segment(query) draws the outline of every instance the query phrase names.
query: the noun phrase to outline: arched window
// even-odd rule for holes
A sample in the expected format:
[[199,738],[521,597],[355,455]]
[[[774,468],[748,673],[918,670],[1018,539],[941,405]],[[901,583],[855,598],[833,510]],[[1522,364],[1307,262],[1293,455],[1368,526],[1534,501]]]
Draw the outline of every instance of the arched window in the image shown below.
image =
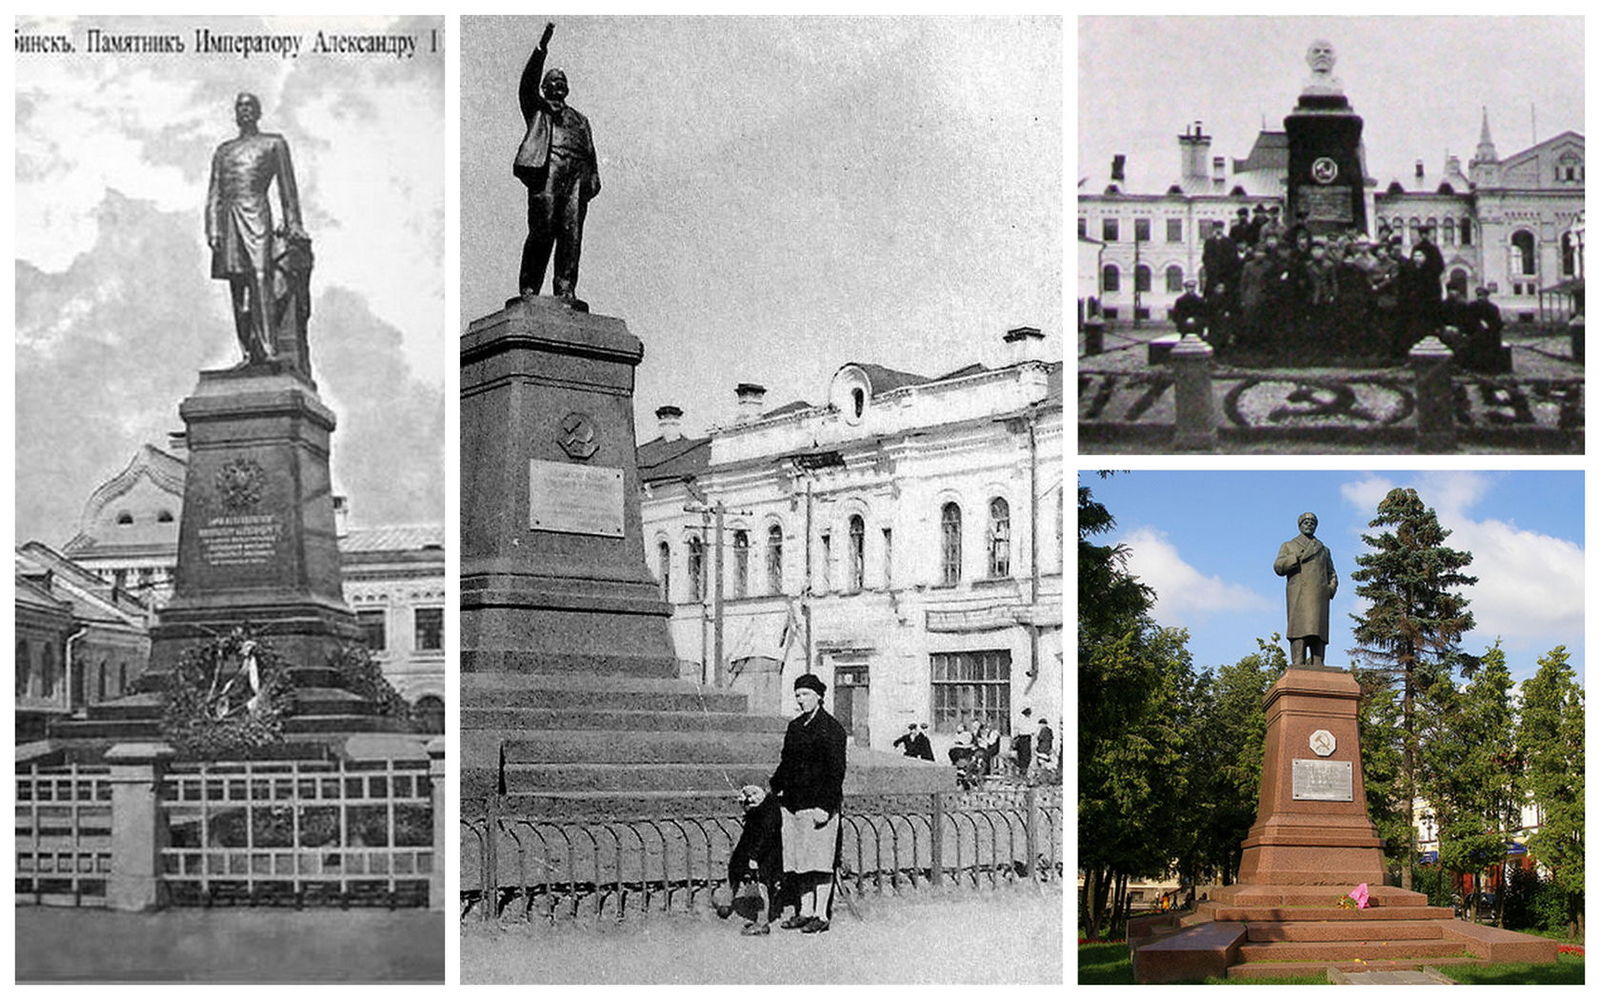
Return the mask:
[[854,417],[858,419],[863,416],[865,405],[865,393],[862,388],[856,387],[851,390],[852,404]]
[[127,511],[120,511],[115,518],[118,525],[132,525],[134,521],[133,515]]
[[1460,241],[1462,246],[1470,246],[1473,242],[1473,229],[1471,219],[1464,216],[1460,221]]
[[698,536],[691,536],[688,541],[688,574],[691,587],[691,600],[697,602],[702,600],[705,592],[704,585],[704,544]]
[[733,534],[733,554],[734,558],[733,575],[733,597],[742,598],[748,595],[749,569],[749,538],[746,530],[735,530]]
[[1443,239],[1446,246],[1454,246],[1456,242],[1456,223],[1454,218],[1447,217],[1444,221],[1443,226]]
[[53,646],[47,643],[41,648],[41,667],[40,671],[41,687],[41,695],[46,698],[53,697],[55,690],[55,672],[56,668],[55,655]]
[[1529,276],[1537,274],[1537,267],[1535,239],[1532,233],[1526,230],[1519,230],[1512,235],[1511,242],[1514,254],[1514,261],[1517,273],[1522,275]]
[[961,542],[962,524],[960,505],[949,501],[943,507],[941,513],[941,582],[945,585],[955,585],[961,580]]
[[988,558],[990,578],[1002,578],[1009,577],[1011,572],[1010,559],[1011,528],[1008,503],[1004,498],[996,497],[991,500],[989,507]]
[[671,601],[670,573],[671,563],[671,552],[669,543],[664,540],[659,542],[657,555],[658,563],[658,579],[660,596],[663,601]]
[[1562,276],[1571,278],[1575,276],[1576,264],[1575,248],[1573,242],[1571,232],[1562,233],[1561,243]]
[[1135,291],[1145,293],[1150,291],[1152,286],[1152,280],[1151,269],[1146,265],[1140,264],[1136,266],[1134,274],[1135,280]]
[[174,514],[169,510],[163,509],[158,514],[156,519],[158,523],[170,523],[174,521]]
[[1417,217],[1411,217],[1407,224],[1407,237],[1406,241],[1407,245],[1413,245],[1420,239],[1420,234],[1421,220]]
[[847,589],[852,592],[860,591],[864,585],[864,542],[865,536],[864,519],[859,515],[852,515],[848,522],[848,572]]
[[444,733],[445,715],[445,707],[442,699],[433,695],[425,695],[418,698],[413,707],[412,714],[416,728],[423,733],[440,734]]
[[1107,264],[1103,266],[1102,291],[1108,293],[1120,291],[1120,272],[1115,264]]
[[1165,271],[1166,291],[1173,293],[1181,293],[1183,289],[1183,271],[1179,265],[1174,264],[1168,266]]
[[106,660],[102,659],[99,664],[97,673],[96,696],[96,702],[104,702],[107,698],[108,664]]
[[124,662],[119,664],[118,669],[118,692],[120,696],[128,693],[127,664]]
[[15,692],[17,696],[27,696],[31,670],[31,663],[29,645],[26,639],[18,639],[16,646],[16,655],[14,664],[15,680]]
[[1464,294],[1468,293],[1469,279],[1468,273],[1463,268],[1456,268],[1452,270],[1446,283],[1447,288],[1459,289]]
[[777,595],[783,593],[783,533],[780,525],[774,524],[769,526],[767,533],[766,564],[767,576],[767,590],[769,594]]

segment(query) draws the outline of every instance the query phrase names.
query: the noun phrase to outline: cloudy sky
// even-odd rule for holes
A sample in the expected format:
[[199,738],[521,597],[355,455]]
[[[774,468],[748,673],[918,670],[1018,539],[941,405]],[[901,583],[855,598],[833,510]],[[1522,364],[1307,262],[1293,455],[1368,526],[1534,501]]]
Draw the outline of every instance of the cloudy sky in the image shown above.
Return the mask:
[[1479,578],[1469,594],[1477,628],[1462,640],[1466,651],[1480,653],[1500,637],[1514,678],[1523,679],[1538,669],[1534,660],[1559,644],[1567,646],[1580,679],[1583,675],[1583,484],[1578,472],[1132,472],[1103,479],[1085,472],[1080,479],[1118,520],[1112,539],[1131,548],[1130,569],[1159,593],[1155,616],[1161,624],[1190,628],[1196,665],[1216,666],[1255,651],[1255,640],[1285,629],[1284,583],[1271,569],[1279,544],[1295,535],[1298,514],[1308,509],[1319,516],[1318,536],[1331,549],[1340,581],[1331,609],[1328,663],[1348,667],[1353,625],[1350,616],[1363,608],[1351,576],[1379,501],[1394,486],[1415,488],[1452,534],[1445,544],[1474,554],[1468,573]]
[[[18,20],[20,30],[75,35],[78,53],[16,58],[16,537],[60,545],[74,534],[83,502],[101,481],[120,470],[143,442],[165,444],[167,432],[182,428],[176,409],[203,369],[231,365],[239,358],[225,283],[211,281],[202,225],[211,152],[236,133],[231,105],[238,91],[254,91],[263,101],[262,129],[284,134],[291,147],[307,230],[315,240],[311,358],[321,394],[340,417],[332,448],[335,489],[351,497],[353,522],[368,525],[443,521],[443,454],[445,347],[452,324],[444,314],[444,57],[428,51],[429,31],[440,19],[99,19],[90,21]],[[416,57],[309,54],[292,60],[263,55],[96,55],[83,50],[86,31],[192,34],[201,25],[220,33],[386,32],[415,34],[420,42]]]
[[1104,180],[1113,154],[1128,154],[1130,190],[1159,192],[1179,178],[1177,137],[1193,120],[1202,120],[1214,154],[1244,158],[1262,127],[1280,132],[1309,72],[1303,58],[1311,40],[1326,38],[1338,54],[1335,69],[1356,112],[1363,117],[1368,171],[1385,184],[1424,158],[1431,176],[1442,169],[1447,151],[1469,161],[1478,141],[1482,108],[1486,106],[1498,154],[1503,157],[1567,130],[1584,131],[1583,19],[1574,17],[1360,17],[1085,17],[1078,20],[1078,175]]
[[[875,362],[932,375],[978,361],[1003,362],[1002,333],[1019,324],[1043,328],[1051,357],[1062,357],[1062,88],[1064,24],[1061,18],[811,19],[587,18],[558,16],[548,64],[568,71],[571,104],[591,120],[604,188],[589,208],[578,293],[599,313],[623,317],[647,346],[635,396],[641,441],[655,436],[654,408],[667,402],[683,406],[688,433],[734,416],[734,383],[747,380],[768,386],[768,405],[823,398],[829,376],[847,361]],[[495,310],[514,294],[527,199],[510,166],[522,130],[515,85],[545,19],[463,18],[461,324]]]

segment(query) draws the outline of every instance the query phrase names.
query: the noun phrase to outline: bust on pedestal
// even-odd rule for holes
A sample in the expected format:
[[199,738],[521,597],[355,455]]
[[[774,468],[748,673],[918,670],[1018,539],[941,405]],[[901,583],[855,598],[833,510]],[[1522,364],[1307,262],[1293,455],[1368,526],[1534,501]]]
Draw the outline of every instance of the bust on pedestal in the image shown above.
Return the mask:
[[1318,40],[1309,47],[1306,60],[1312,71],[1293,112],[1284,120],[1289,146],[1286,222],[1291,226],[1301,222],[1315,235],[1352,228],[1366,232],[1365,175],[1361,151],[1362,119],[1352,111],[1339,80],[1331,75],[1336,56],[1329,42]]

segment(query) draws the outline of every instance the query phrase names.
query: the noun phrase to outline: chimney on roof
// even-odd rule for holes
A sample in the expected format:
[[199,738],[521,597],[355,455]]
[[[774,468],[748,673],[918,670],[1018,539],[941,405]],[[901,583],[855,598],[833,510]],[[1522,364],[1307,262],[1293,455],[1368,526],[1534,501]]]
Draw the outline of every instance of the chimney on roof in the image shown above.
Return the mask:
[[187,431],[170,431],[167,436],[167,450],[173,455],[181,457],[186,455],[187,449]]
[[1111,181],[1120,183],[1125,182],[1125,170],[1126,156],[1123,154],[1115,154],[1112,159],[1111,174]]
[[1461,176],[1461,167],[1459,155],[1447,155],[1446,168],[1447,175],[1457,176]]
[[1202,123],[1197,121],[1179,137],[1181,165],[1181,182],[1185,190],[1194,190],[1198,187],[1203,189],[1208,182],[1208,160],[1210,153],[1211,136],[1203,134]]
[[335,494],[332,498],[333,503],[336,534],[336,538],[344,538],[348,535],[349,503],[347,497]]
[[737,406],[736,425],[746,425],[759,419],[762,413],[764,396],[767,390],[764,386],[752,383],[739,383],[736,387]]
[[658,422],[660,434],[663,441],[674,441],[682,439],[681,421],[683,414],[682,408],[669,404],[658,407],[655,412]]
[[1227,173],[1226,169],[1227,157],[1219,156],[1212,157],[1212,179],[1215,187],[1219,189],[1225,185]]
[[1415,164],[1414,173],[1416,180],[1420,181],[1424,179],[1425,173],[1425,167],[1423,159],[1416,159]]
[[1044,336],[1039,328],[1028,326],[1020,326],[1008,330],[1004,336],[1005,342],[1009,345],[1010,363],[1019,364],[1026,362],[1043,360],[1043,352]]

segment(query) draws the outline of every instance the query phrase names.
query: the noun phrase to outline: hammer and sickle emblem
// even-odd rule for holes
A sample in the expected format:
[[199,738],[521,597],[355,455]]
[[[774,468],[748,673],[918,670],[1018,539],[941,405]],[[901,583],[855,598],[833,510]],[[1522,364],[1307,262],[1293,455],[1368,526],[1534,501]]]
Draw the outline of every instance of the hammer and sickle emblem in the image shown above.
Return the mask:
[[1329,157],[1319,157],[1312,163],[1311,172],[1313,179],[1320,184],[1330,184],[1337,178],[1339,169],[1337,163]]
[[1299,384],[1284,397],[1286,404],[1309,404],[1304,406],[1289,405],[1276,407],[1269,415],[1268,420],[1275,423],[1296,418],[1311,418],[1345,416],[1364,422],[1376,422],[1377,418],[1358,404],[1355,391],[1348,385],[1338,383],[1321,385]]
[[557,443],[571,458],[586,459],[594,455],[598,449],[598,431],[590,417],[582,412],[572,412],[565,416],[561,423]]

